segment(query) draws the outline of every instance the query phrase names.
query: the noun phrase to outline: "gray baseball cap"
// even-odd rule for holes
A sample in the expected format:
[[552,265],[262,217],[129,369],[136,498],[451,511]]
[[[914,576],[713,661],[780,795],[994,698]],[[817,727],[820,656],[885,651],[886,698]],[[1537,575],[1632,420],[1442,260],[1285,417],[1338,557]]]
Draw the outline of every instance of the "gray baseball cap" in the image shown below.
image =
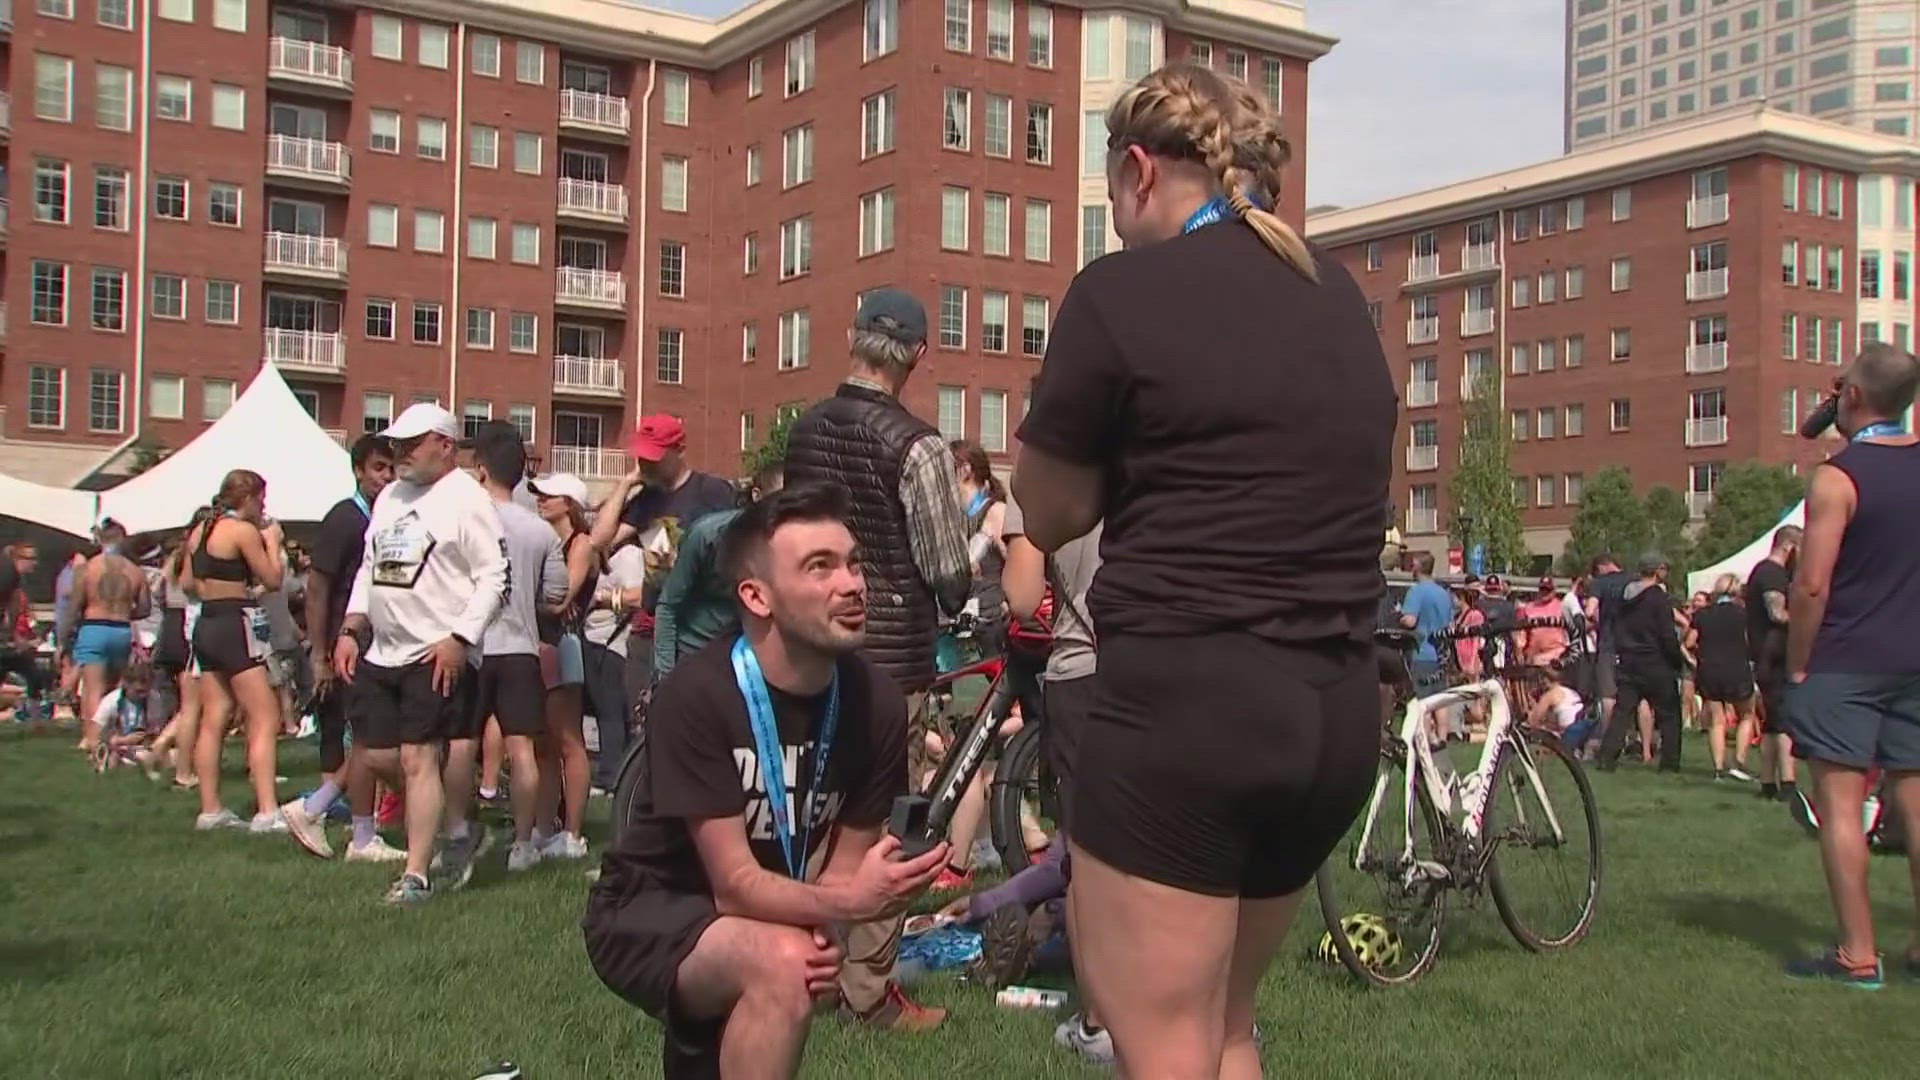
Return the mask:
[[885,286],[869,292],[860,303],[854,322],[854,330],[878,332],[909,346],[920,346],[927,338],[927,314],[922,304],[905,291]]

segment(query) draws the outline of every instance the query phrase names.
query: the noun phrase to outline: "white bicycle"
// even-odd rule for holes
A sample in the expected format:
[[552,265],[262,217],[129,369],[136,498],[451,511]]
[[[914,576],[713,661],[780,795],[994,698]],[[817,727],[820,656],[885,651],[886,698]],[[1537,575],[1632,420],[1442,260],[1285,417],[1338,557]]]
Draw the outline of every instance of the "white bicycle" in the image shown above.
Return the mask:
[[[1522,946],[1535,953],[1564,949],[1582,940],[1592,925],[1600,887],[1602,859],[1597,807],[1583,768],[1552,734],[1516,726],[1500,679],[1462,685],[1428,697],[1407,697],[1398,733],[1384,741],[1378,775],[1363,816],[1317,875],[1317,892],[1328,932],[1321,945],[1366,984],[1388,987],[1408,985],[1430,970],[1438,955],[1448,895],[1457,890],[1472,904],[1487,887],[1504,924]],[[1476,701],[1487,704],[1487,734],[1477,769],[1461,776],[1429,745],[1429,714]]]

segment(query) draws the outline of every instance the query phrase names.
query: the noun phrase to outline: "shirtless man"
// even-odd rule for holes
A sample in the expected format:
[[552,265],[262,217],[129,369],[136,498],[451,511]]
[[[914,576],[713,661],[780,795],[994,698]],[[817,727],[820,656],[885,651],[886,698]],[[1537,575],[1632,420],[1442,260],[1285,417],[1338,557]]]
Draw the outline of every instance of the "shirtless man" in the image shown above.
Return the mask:
[[95,530],[101,549],[77,574],[69,603],[78,627],[74,640],[73,657],[81,672],[81,705],[82,735],[79,749],[91,752],[100,738],[95,716],[101,699],[116,687],[133,651],[131,621],[147,616],[151,597],[145,576],[137,565],[120,553],[127,536],[123,526],[109,518]]

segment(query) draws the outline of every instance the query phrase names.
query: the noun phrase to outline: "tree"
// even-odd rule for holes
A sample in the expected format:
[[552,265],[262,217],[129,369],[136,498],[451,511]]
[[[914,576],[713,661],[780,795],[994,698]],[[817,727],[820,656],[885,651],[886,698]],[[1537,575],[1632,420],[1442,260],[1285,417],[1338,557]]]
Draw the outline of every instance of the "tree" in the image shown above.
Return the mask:
[[1505,419],[1499,381],[1491,375],[1485,375],[1475,387],[1473,399],[1464,406],[1460,463],[1449,480],[1451,515],[1449,532],[1452,543],[1468,552],[1474,543],[1484,544],[1487,570],[1509,571],[1524,564],[1528,554],[1524,545],[1510,459],[1510,435]]
[[1735,553],[1777,525],[1782,516],[1805,495],[1803,481],[1784,466],[1768,465],[1757,462],[1742,462],[1727,466],[1715,487],[1715,495],[1707,514],[1704,527],[1696,539],[1697,562],[1701,566],[1711,565]]
[[758,445],[741,452],[741,467],[744,478],[750,480],[763,468],[785,462],[788,440],[792,424],[807,408],[801,403],[791,403],[777,407],[774,422]]
[[126,474],[128,478],[142,474],[157,465],[170,455],[171,451],[162,445],[150,435],[144,435],[128,449],[129,459]]
[[1648,526],[1648,538],[1651,549],[1661,554],[1669,564],[1671,580],[1684,582],[1686,571],[1692,567],[1693,545],[1686,532],[1690,519],[1690,511],[1686,499],[1672,487],[1657,485],[1648,491],[1643,503]]
[[1571,534],[1562,558],[1562,572],[1570,576],[1587,572],[1592,558],[1609,552],[1629,564],[1647,547],[1651,534],[1646,505],[1635,495],[1630,474],[1620,466],[1608,466],[1588,479],[1570,529]]

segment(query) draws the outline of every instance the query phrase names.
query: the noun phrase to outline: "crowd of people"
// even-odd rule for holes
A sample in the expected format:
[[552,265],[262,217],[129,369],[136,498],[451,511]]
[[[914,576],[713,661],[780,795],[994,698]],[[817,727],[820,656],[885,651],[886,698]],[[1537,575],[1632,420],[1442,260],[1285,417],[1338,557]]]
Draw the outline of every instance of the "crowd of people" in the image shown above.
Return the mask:
[[[903,990],[897,970],[905,907],[931,887],[967,883],[969,843],[915,832],[908,727],[936,679],[942,624],[972,607],[989,627],[1052,607],[1055,647],[1040,678],[1045,759],[1061,790],[1060,833],[1036,866],[945,911],[970,923],[1065,921],[1083,1003],[1056,1041],[1133,1076],[1260,1076],[1254,997],[1314,875],[1361,809],[1378,764],[1381,621],[1416,631],[1410,674],[1418,692],[1444,686],[1448,671],[1509,677],[1528,717],[1612,771],[1636,732],[1643,761],[1679,768],[1685,697],[1702,696],[1718,776],[1745,778],[1750,732],[1761,731],[1763,792],[1792,784],[1791,755],[1811,759],[1841,942],[1788,973],[1878,986],[1858,813],[1870,768],[1888,769],[1920,838],[1920,667],[1899,628],[1920,597],[1913,438],[1893,425],[1920,381],[1910,355],[1867,349],[1835,390],[1847,448],[1815,474],[1806,530],[1782,529],[1752,577],[1676,606],[1664,557],[1600,558],[1566,591],[1548,578],[1520,597],[1496,576],[1445,589],[1423,555],[1405,600],[1383,613],[1379,550],[1396,429],[1396,396],[1363,295],[1348,275],[1272,213],[1291,148],[1273,109],[1243,85],[1200,67],[1174,63],[1124,91],[1106,116],[1109,199],[1125,249],[1083,269],[1059,307],[1008,494],[977,447],[952,444],[899,400],[928,345],[925,307],[898,288],[865,294],[849,334],[850,375],[792,425],[783,467],[757,475],[748,495],[687,465],[681,420],[644,417],[630,447],[640,464],[596,509],[576,476],[527,476],[525,446],[509,424],[469,436],[440,406],[418,403],[352,449],[356,491],[323,521],[300,595],[325,780],[305,797],[281,803],[275,767],[290,681],[268,605],[295,566],[259,475],[237,469],[156,566],[140,570],[106,526],[62,603],[91,747],[125,750],[131,729],[156,733],[135,755],[200,791],[199,828],[284,833],[316,856],[332,857],[326,815],[344,794],[351,831],[344,858],[401,864],[386,900],[414,906],[463,884],[494,840],[474,808],[505,793],[513,821],[507,869],[585,856],[584,805],[631,767],[633,799],[591,885],[581,924],[590,965],[609,989],[662,1022],[667,1077],[794,1075],[819,1006],[883,1031],[927,1032],[947,1019]],[[173,674],[195,707],[124,722],[150,676],[135,653],[158,598],[151,668]],[[249,821],[222,807],[218,778],[230,717],[241,717],[255,811]],[[378,835],[377,791],[399,800],[403,846]],[[1473,716],[1446,717],[1435,737],[1468,735]],[[596,718],[597,764],[586,749],[586,714]]]

